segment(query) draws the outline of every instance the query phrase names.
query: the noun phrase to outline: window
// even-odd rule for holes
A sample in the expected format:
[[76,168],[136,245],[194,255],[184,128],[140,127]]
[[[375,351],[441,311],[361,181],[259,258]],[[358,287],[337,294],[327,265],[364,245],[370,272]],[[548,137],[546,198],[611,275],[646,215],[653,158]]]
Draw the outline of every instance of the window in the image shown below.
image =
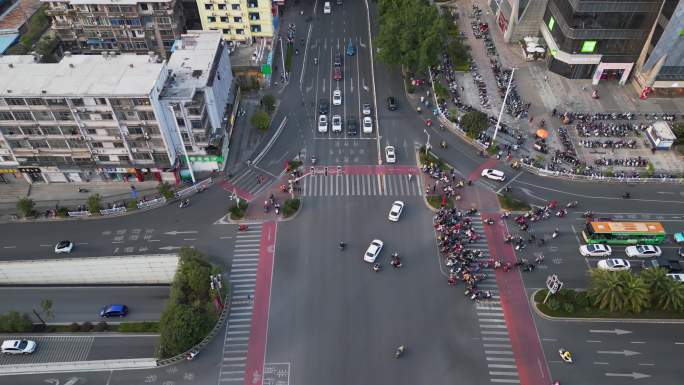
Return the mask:
[[257,8],[258,6],[258,1],[256,0],[248,0],[248,8]]
[[146,105],[150,105],[150,103],[149,99],[145,98],[133,98],[132,100],[134,105],[139,106]]
[[9,112],[4,112],[0,111],[0,120],[5,121],[10,120],[14,120],[14,119],[13,115]]
[[240,10],[240,5],[238,4],[231,4],[231,9],[234,10]]
[[133,154],[134,159],[137,160],[151,160],[152,156],[148,153],[143,153],[140,152]]
[[259,25],[253,25],[252,27],[251,25],[251,29],[250,27],[251,32],[261,32],[261,26]]
[[202,128],[202,124],[201,120],[198,120],[194,119],[192,120],[191,121],[191,127],[194,129],[198,129]]
[[205,10],[212,10],[213,6],[212,4],[205,4],[204,7],[205,5]]
[[235,23],[241,23],[242,21],[242,17],[234,17],[233,19]]
[[15,111],[14,114],[16,120],[33,120],[33,116],[30,112],[26,111]]
[[128,133],[131,135],[138,135],[143,134],[142,128],[138,126],[128,126]]
[[548,23],[548,27],[549,31],[553,31],[553,29],[555,25],[555,19],[552,17],[551,16]]
[[7,98],[5,99],[8,105],[13,106],[21,106],[25,105],[24,99],[20,98]]
[[210,17],[207,17],[208,22],[212,23],[215,22],[216,22],[216,17],[212,16],[208,16]]
[[[82,98],[74,98],[76,99],[71,99],[71,101],[73,105],[78,107],[79,106],[84,106],[84,102]],[[29,104],[31,104],[30,102]]]
[[45,136],[46,135],[60,135],[62,134],[58,127],[54,126],[43,126],[41,128]]
[[242,29],[236,29],[235,31],[237,35],[242,35],[244,34],[244,30]]
[[71,112],[65,111],[58,111],[60,112],[55,112],[55,118],[58,120],[65,121],[69,121],[74,120],[73,116],[72,116]]
[[48,105],[53,106],[66,106],[66,100],[62,98],[53,98],[51,99],[46,99]]
[[222,33],[225,34],[231,34],[231,30],[229,29],[222,29]]
[[50,121],[54,120],[54,118],[51,112],[49,111],[33,111],[33,113],[35,120],[40,121]]
[[93,148],[102,148],[104,147],[102,142],[93,142],[91,143]]
[[108,162],[112,161],[110,156],[108,155],[101,155],[97,156],[98,161],[103,162]]
[[169,17],[158,17],[157,20],[158,23],[161,24],[170,24],[172,23],[172,19]]
[[220,19],[220,21],[226,23],[224,22],[228,22],[228,17],[226,16],[221,16]]
[[49,140],[47,140],[47,142],[50,148],[67,148],[66,141],[63,140],[51,139]]
[[86,131],[87,134],[92,135],[97,135],[97,130],[92,128],[87,128]]
[[48,148],[47,140],[43,139],[39,140],[30,140],[29,142],[32,146],[34,148]]
[[43,99],[37,98],[30,98],[26,100],[29,105],[34,105],[36,106],[45,105],[45,103]]
[[115,148],[124,148],[124,144],[121,142],[115,142],[113,143],[114,147]]
[[141,10],[146,10],[144,11],[148,10],[148,4],[144,3],[140,3],[140,6]]
[[224,4],[218,4],[218,9],[220,10],[224,10],[226,9],[226,5]]
[[139,111],[138,114],[140,120],[155,120],[155,117],[153,112],[141,111]]
[[597,41],[583,41],[580,52],[581,51],[583,53],[593,53],[596,47],[597,43]]
[[249,15],[249,19],[252,20],[260,20],[260,16],[259,13],[255,12],[250,12]]
[[101,119],[104,120],[113,120],[113,117],[111,113],[102,113],[101,115]]

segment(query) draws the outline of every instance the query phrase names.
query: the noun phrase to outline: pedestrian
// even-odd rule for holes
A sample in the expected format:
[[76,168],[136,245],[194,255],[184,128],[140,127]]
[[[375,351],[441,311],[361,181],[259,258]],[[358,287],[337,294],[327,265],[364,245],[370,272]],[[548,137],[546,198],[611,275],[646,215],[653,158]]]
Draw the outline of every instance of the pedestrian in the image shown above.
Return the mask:
[[436,184],[433,184],[432,189],[433,193],[436,192]]
[[257,184],[261,184],[261,177],[259,176],[256,177],[257,183]]
[[544,81],[547,82],[548,81],[548,77],[546,74],[544,77]]

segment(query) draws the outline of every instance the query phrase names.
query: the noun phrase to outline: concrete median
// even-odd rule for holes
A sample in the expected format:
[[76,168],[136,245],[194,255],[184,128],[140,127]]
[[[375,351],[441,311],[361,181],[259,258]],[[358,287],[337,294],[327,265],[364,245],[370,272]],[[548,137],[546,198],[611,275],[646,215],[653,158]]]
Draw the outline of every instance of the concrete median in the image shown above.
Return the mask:
[[75,372],[101,371],[120,370],[148,369],[156,367],[156,359],[152,358],[142,358],[138,359],[103,360],[95,361],[87,361],[65,362],[30,364],[8,365],[0,366],[0,376],[18,375],[44,373]]

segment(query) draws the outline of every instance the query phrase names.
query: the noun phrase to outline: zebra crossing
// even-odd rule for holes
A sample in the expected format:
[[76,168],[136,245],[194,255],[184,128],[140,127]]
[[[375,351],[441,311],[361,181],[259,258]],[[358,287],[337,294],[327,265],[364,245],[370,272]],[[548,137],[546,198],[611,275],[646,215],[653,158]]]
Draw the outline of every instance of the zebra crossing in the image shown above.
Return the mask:
[[414,177],[410,179],[407,174],[358,174],[322,175],[318,174],[303,178],[302,195],[306,197],[325,196],[419,196],[423,194],[419,178]]
[[222,185],[224,189],[232,193],[234,192],[243,198],[249,200],[265,188],[276,179],[273,175],[253,165],[242,168],[235,175],[230,175],[228,180],[223,182]]
[[261,224],[250,224],[247,230],[238,232],[233,250],[233,259],[229,277],[232,291],[230,310],[224,341],[222,362],[220,366],[219,383],[243,383],[244,379],[252,316],[253,297],[255,288],[261,238]]
[[[492,298],[480,301],[475,304],[478,323],[480,328],[481,340],[483,344],[485,358],[491,383],[500,383],[519,384],[520,380],[505,319],[498,289],[495,279],[496,271],[491,267],[484,267],[480,270],[488,275],[488,279],[477,284],[479,289],[488,291],[492,294]],[[471,218],[474,230],[479,234],[484,235],[475,242],[468,247],[483,252],[482,259],[491,259],[484,229],[483,219],[479,215]]]

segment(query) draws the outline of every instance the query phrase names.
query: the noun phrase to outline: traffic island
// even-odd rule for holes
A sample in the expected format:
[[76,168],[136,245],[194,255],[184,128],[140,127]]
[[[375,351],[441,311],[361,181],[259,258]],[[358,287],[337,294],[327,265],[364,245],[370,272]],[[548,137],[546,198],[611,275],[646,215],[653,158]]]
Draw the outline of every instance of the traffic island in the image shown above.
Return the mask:
[[512,195],[505,193],[497,195],[497,198],[502,209],[513,212],[519,212],[528,211],[532,209],[530,205],[526,202],[522,200],[514,198]]

